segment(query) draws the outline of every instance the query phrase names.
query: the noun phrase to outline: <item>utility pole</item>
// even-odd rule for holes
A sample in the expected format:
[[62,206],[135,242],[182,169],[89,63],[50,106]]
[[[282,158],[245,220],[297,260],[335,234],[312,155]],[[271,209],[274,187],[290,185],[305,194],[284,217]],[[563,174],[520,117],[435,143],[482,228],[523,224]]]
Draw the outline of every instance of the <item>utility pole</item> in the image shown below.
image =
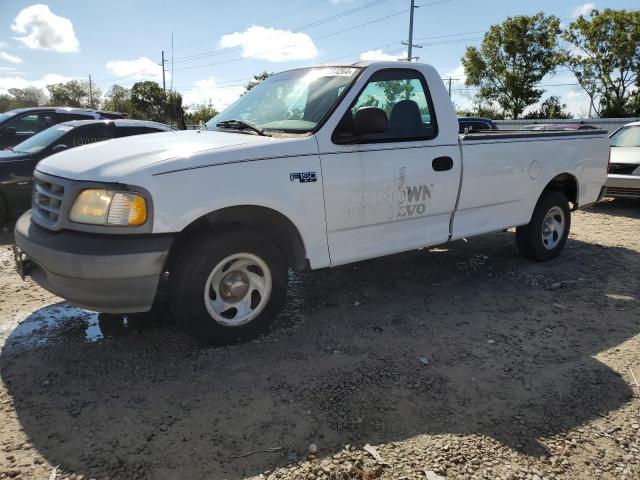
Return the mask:
[[413,24],[414,16],[415,4],[414,0],[411,0],[410,13],[409,33],[408,42],[408,57],[407,59],[410,63],[412,60],[413,35]]
[[93,98],[92,85],[92,81],[90,73],[89,76],[89,85],[90,103],[90,107],[93,108]]
[[457,81],[460,79],[450,77],[448,78],[442,78],[442,81],[448,83],[448,89],[449,97],[451,97],[452,93],[452,83],[453,81]]
[[414,13],[415,9],[420,7],[415,5],[415,0],[410,0],[410,10],[409,29],[409,33],[408,42],[401,42],[402,44],[407,45],[408,49],[407,56],[407,61],[411,62],[414,58],[417,59],[417,57],[413,57],[413,53],[412,49],[415,47],[418,48],[422,48],[422,45],[413,44],[413,33]]
[[162,71],[163,89],[166,94],[165,70],[165,66],[164,49],[162,52],[162,64],[161,62]]

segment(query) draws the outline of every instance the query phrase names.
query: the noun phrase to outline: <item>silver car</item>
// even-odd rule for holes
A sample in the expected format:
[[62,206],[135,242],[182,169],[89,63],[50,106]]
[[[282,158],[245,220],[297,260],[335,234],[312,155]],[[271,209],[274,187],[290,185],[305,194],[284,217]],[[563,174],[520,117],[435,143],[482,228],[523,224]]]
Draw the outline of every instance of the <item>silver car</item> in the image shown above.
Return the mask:
[[605,196],[612,197],[640,198],[640,122],[635,122],[626,125],[617,130],[610,137],[611,147],[611,155],[608,178],[605,184],[606,188]]

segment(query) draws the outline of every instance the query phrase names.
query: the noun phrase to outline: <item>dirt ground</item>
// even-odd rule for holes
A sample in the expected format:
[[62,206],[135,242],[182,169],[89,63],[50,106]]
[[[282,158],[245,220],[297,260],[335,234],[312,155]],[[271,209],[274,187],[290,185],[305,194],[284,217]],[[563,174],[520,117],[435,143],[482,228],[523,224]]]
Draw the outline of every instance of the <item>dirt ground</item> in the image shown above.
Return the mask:
[[106,316],[71,307],[13,272],[9,233],[0,240],[0,478],[41,479],[369,479],[640,479],[640,224],[640,202],[608,202],[575,215],[571,238],[559,260],[544,264],[531,263],[518,255],[511,231],[426,250],[295,276],[286,308],[268,336],[250,343],[207,349],[184,335],[164,315]]

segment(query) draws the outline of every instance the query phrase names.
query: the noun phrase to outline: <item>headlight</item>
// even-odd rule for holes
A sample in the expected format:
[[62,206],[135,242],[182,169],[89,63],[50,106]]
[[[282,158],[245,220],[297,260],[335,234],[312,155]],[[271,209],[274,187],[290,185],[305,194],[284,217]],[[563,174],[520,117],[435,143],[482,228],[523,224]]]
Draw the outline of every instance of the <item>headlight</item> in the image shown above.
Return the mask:
[[123,192],[105,189],[86,189],[81,192],[74,201],[70,213],[70,220],[79,223],[95,225],[136,226],[144,224],[147,217],[146,201],[142,195],[131,192]]

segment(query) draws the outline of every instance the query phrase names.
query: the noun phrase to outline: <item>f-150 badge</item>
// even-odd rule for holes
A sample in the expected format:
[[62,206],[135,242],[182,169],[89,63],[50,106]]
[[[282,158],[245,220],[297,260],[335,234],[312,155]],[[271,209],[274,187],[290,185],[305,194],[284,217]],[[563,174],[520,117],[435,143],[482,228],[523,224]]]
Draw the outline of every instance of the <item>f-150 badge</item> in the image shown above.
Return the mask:
[[316,172],[296,172],[290,174],[290,182],[297,180],[301,183],[316,182],[317,178]]

